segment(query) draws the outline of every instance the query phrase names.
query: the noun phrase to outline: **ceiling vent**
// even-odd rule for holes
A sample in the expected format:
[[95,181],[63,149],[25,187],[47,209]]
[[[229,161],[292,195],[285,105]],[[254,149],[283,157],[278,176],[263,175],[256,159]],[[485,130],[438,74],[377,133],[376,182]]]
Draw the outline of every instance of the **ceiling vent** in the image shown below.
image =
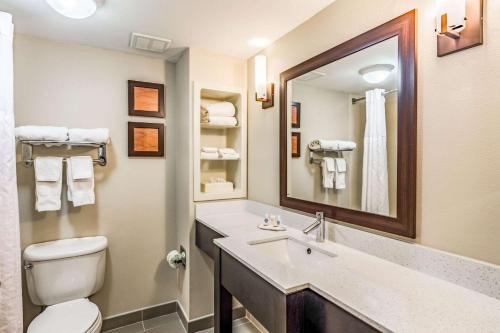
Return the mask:
[[297,80],[302,81],[309,81],[322,77],[326,75],[327,74],[322,72],[316,71],[312,71],[310,72],[305,74],[297,78]]
[[130,47],[138,50],[151,52],[158,53],[164,53],[169,47],[172,41],[168,39],[136,33],[132,33],[130,40]]

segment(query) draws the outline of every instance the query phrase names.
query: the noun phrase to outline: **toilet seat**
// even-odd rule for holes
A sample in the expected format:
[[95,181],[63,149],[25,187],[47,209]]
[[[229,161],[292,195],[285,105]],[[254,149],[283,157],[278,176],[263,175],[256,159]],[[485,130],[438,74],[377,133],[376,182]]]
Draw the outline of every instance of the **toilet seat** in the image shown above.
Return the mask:
[[78,299],[49,306],[39,315],[32,321],[28,328],[27,333],[87,333],[99,333],[102,325],[102,318],[98,307],[87,299]]

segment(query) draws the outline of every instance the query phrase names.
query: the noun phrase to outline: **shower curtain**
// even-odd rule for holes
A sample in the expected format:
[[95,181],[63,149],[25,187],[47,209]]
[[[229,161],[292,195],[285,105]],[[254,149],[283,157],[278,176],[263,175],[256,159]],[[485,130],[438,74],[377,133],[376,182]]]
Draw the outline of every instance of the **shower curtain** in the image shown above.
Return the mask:
[[362,189],[362,210],[367,212],[384,215],[389,215],[389,200],[388,179],[386,125],[384,89],[375,89],[366,92],[366,120],[364,138],[363,170]]
[[23,328],[22,321],[21,276],[20,240],[16,176],[16,163],[14,129],[13,98],[13,32],[12,15],[0,11],[0,333],[21,333]]

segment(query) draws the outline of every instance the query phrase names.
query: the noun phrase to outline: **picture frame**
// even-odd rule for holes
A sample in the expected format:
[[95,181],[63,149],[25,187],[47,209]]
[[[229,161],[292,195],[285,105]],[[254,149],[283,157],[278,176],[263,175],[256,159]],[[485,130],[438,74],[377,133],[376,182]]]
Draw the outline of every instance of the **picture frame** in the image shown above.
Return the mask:
[[165,118],[165,104],[164,100],[165,96],[164,89],[164,84],[128,80],[128,114],[131,116],[139,116],[148,117]]
[[164,125],[160,123],[128,122],[128,157],[164,157]]
[[301,103],[297,102],[292,102],[291,111],[291,122],[292,128],[300,128],[301,112]]
[[297,158],[301,157],[301,133],[297,132],[292,132],[291,135],[291,154],[292,158]]

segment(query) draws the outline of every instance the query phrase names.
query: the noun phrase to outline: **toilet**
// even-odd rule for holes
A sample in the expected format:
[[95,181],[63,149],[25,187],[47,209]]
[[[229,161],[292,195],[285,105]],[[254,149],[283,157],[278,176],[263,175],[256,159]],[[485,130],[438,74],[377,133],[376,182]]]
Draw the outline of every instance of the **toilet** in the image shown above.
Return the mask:
[[106,258],[107,238],[103,236],[89,237],[60,240],[29,245],[24,251],[23,256],[25,264],[28,292],[31,300],[34,304],[47,307],[30,324],[27,330],[28,333],[100,333],[102,324],[102,318],[98,306],[89,301],[88,297],[100,290],[103,284]]

